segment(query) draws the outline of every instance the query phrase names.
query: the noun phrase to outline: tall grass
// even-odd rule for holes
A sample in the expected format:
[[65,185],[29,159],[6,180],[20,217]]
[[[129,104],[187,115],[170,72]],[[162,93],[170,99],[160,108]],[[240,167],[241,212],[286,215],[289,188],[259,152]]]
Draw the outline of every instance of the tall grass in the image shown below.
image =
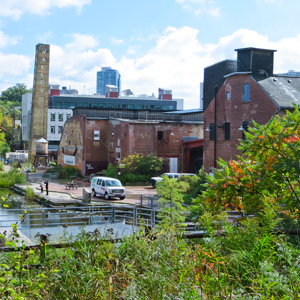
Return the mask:
[[25,195],[25,199],[28,200],[35,200],[35,194],[33,189],[29,187],[27,187]]
[[139,238],[135,235],[126,238],[117,244],[99,235],[98,229],[91,233],[82,232],[75,243],[66,249],[55,249],[47,246],[41,259],[38,249],[25,252],[0,253],[0,274],[2,279],[0,283],[0,298],[27,299],[171,299],[299,299],[300,275],[300,249],[287,242],[284,237],[279,237],[261,229],[253,219],[249,223],[232,229],[226,237],[216,236],[207,240],[186,240],[174,235],[170,232],[159,232],[144,238]]
[[8,172],[2,172],[0,175],[0,188],[7,188],[11,187],[15,184],[22,184],[26,183],[26,179],[24,174],[20,172],[16,169],[12,169]]

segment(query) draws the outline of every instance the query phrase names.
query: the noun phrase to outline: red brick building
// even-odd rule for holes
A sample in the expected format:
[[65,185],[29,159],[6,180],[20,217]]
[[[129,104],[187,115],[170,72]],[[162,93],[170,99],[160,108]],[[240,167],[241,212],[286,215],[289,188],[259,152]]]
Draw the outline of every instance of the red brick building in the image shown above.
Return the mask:
[[203,144],[202,140],[203,134],[203,113],[198,111],[191,111],[184,113],[177,112],[169,113],[152,113],[141,111],[139,116],[137,111],[112,111],[97,109],[92,109],[76,108],[72,118],[66,122],[58,150],[58,164],[65,165],[72,165],[80,169],[83,175],[86,175],[104,170],[109,163],[117,164],[119,160],[131,154],[137,153],[145,155],[155,155],[159,157],[165,158],[166,164],[164,171],[169,171],[178,172],[182,171],[189,172],[196,172],[196,161],[202,158],[203,153],[202,148]]
[[223,84],[219,87],[213,86],[215,90],[215,96],[208,105],[204,115],[204,144],[203,163],[205,172],[210,172],[216,167],[216,161],[221,158],[227,161],[236,158],[236,155],[241,155],[236,146],[240,140],[245,138],[244,131],[251,125],[253,120],[260,124],[264,124],[268,122],[272,116],[279,114],[283,114],[288,110],[293,110],[293,104],[300,104],[300,78],[284,76],[273,75],[273,55],[275,51],[271,50],[252,48],[246,48],[242,49],[237,49],[238,55],[236,72],[225,75]]

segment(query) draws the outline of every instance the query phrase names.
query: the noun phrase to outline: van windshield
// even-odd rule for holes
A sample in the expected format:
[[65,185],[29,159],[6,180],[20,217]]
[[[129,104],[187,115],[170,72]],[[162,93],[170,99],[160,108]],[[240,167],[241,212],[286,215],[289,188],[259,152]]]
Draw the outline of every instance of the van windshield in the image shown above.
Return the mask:
[[106,186],[114,186],[121,187],[122,186],[119,180],[107,180],[106,182]]

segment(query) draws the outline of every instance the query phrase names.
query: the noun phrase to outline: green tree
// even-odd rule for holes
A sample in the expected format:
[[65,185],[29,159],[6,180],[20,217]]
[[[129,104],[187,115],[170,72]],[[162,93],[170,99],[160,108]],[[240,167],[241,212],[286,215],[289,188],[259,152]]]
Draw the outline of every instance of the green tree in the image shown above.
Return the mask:
[[249,133],[246,132],[246,140],[241,141],[239,148],[243,154],[238,160],[226,162],[222,160],[219,161],[219,169],[215,169],[215,176],[209,178],[210,182],[207,186],[207,190],[194,201],[194,213],[199,214],[205,210],[209,210],[215,213],[228,208],[233,208],[241,212],[241,215],[250,213],[254,210],[262,210],[266,205],[265,199],[268,199],[268,203],[273,203],[279,211],[282,211],[287,214],[299,215],[300,195],[300,120],[299,107],[295,107],[293,113],[289,112],[283,117],[275,116],[266,125],[259,125],[253,121],[253,128],[249,128]]
[[162,218],[162,222],[159,225],[159,227],[177,229],[183,226],[183,223],[185,219],[185,214],[187,213],[187,209],[182,205],[184,201],[183,198],[183,193],[188,189],[189,185],[187,182],[181,181],[171,178],[164,176],[163,180],[157,183],[157,192],[160,197],[159,202],[161,208],[158,215]]
[[11,87],[6,90],[2,92],[1,99],[2,102],[6,104],[10,104],[10,106],[20,106],[22,101],[22,95],[28,92],[32,92],[32,89],[27,89],[26,85],[21,83],[17,83],[15,86]]

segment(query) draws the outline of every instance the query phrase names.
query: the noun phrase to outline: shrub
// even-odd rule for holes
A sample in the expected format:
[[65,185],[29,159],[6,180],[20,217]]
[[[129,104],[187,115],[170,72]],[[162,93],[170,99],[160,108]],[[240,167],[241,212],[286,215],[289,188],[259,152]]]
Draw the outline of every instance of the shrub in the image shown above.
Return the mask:
[[79,177],[82,177],[81,171],[78,169],[72,166],[65,166],[63,167],[59,165],[55,165],[57,166],[52,166],[45,172],[48,173],[59,173],[59,178],[63,179],[67,179]]
[[124,173],[133,173],[141,175],[146,175],[150,178],[153,176],[162,169],[163,163],[164,160],[155,156],[152,155],[148,156],[144,156],[139,154],[133,154],[121,160],[120,164],[125,164],[125,168],[123,170]]
[[117,167],[115,166],[111,163],[110,162],[107,168],[107,170],[103,170],[103,174],[108,177],[117,178],[118,178],[118,176]]
[[145,175],[136,174],[130,173],[126,173],[128,174],[122,174],[120,177],[120,181],[125,183],[128,182],[149,182],[149,176]]

